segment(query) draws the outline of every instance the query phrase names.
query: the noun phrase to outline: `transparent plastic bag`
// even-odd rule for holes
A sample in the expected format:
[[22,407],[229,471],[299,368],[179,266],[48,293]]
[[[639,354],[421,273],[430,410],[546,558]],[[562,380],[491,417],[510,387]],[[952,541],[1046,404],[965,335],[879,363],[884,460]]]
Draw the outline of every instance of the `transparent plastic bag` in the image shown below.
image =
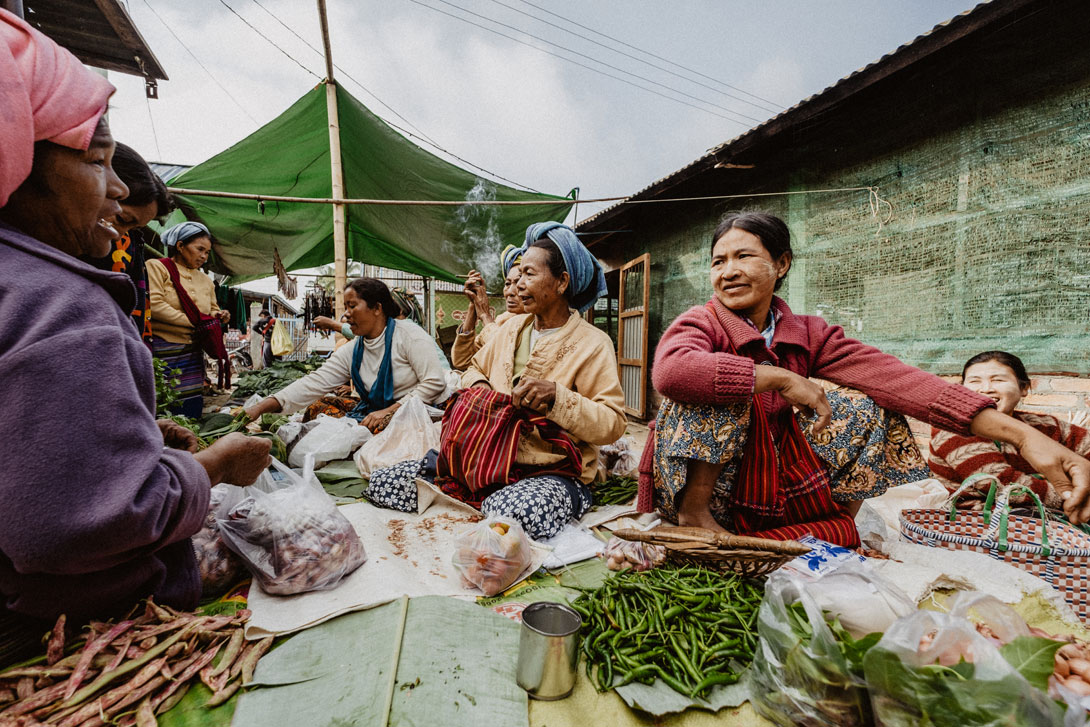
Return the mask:
[[808,596],[814,599],[821,610],[830,616],[837,618],[842,626],[857,639],[876,632],[883,632],[897,620],[916,611],[916,603],[896,585],[873,571],[868,563],[849,562],[809,583],[806,589]]
[[246,567],[238,556],[228,548],[222,538],[217,520],[217,510],[235,487],[227,484],[221,484],[211,488],[209,510],[203,528],[191,537],[196,555],[202,586],[202,593],[207,596],[220,595],[229,587],[241,579],[246,571]]
[[455,542],[456,548],[452,561],[467,587],[478,587],[487,597],[501,592],[518,580],[523,571],[531,564],[531,544],[520,525],[512,519],[500,516],[492,516],[478,523],[457,537]]
[[416,395],[403,399],[400,408],[395,412],[386,428],[357,450],[354,459],[361,473],[366,477],[379,468],[390,466],[409,460],[421,460],[430,449],[439,449],[440,444],[437,426],[433,423],[423,403]]
[[644,571],[661,565],[665,560],[665,548],[659,545],[627,540],[614,536],[606,544],[601,557],[605,558],[608,570],[619,571],[629,569],[637,571]]
[[312,457],[308,457],[301,476],[273,460],[276,473],[264,472],[253,486],[234,489],[217,510],[217,520],[224,542],[241,557],[263,589],[270,594],[285,595],[332,588],[344,577],[363,564],[366,558],[362,543],[351,525],[314,477]]
[[630,436],[625,435],[611,444],[600,446],[599,451],[599,468],[607,480],[610,476],[635,478],[638,476],[639,454],[635,440]]
[[782,727],[801,725],[809,727],[862,727],[870,724],[870,705],[862,675],[861,656],[870,641],[851,642],[837,638],[817,603],[806,591],[815,583],[783,572],[776,572],[768,580],[758,616],[758,643],[752,666],[754,679],[751,702],[760,715]]
[[1062,710],[1040,689],[1033,686],[1001,654],[996,646],[979,633],[975,624],[960,616],[923,610],[899,620],[891,626],[864,658],[864,671],[870,693],[876,726],[905,727],[927,724],[966,727],[999,727],[1017,725],[1040,727],[1062,724]]
[[301,435],[290,448],[289,463],[292,467],[303,467],[306,455],[313,454],[315,461],[314,468],[319,469],[329,462],[335,460],[347,459],[361,446],[374,437],[369,429],[350,417],[332,417],[322,414],[313,419],[318,424]]

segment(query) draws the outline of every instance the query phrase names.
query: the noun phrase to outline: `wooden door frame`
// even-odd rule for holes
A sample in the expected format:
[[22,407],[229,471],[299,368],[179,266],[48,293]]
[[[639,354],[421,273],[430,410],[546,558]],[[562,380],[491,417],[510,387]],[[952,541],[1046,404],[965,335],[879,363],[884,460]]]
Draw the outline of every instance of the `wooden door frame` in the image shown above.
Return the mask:
[[[623,407],[626,413],[638,418],[643,419],[647,408],[648,342],[650,280],[650,253],[644,254],[625,263],[620,269],[618,299],[617,334],[618,339],[617,348],[618,374],[623,379],[622,366],[634,366],[640,368],[640,391],[639,395],[640,409],[634,409],[626,405]],[[640,265],[644,265],[642,305],[631,310],[626,310],[625,294],[626,290],[625,282],[627,270]],[[642,336],[639,359],[628,359],[621,357],[625,347],[625,319],[637,316],[643,317]]]

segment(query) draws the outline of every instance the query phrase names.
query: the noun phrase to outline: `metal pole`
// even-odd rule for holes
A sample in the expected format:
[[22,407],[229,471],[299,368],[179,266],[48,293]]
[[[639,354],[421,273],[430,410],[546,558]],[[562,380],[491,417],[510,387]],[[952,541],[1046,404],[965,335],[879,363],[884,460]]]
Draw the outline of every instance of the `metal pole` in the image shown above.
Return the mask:
[[[327,76],[325,80],[330,143],[332,195],[334,199],[344,199],[344,180],[342,163],[337,100],[337,87],[334,79],[330,40],[325,0],[317,0],[326,65]],[[347,282],[346,227],[346,209],[344,204],[334,203],[333,209],[334,263],[335,291],[335,316],[338,321],[344,311],[344,299],[343,292]]]

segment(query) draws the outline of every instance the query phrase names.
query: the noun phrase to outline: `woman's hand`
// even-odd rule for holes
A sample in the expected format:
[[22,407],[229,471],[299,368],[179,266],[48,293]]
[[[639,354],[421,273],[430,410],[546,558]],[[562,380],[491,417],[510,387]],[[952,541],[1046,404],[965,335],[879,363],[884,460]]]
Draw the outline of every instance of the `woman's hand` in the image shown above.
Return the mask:
[[512,404],[516,407],[525,407],[543,414],[547,413],[549,409],[556,400],[556,382],[531,378],[523,376],[511,392]]
[[779,392],[781,396],[808,418],[816,415],[812,430],[816,433],[824,429],[831,421],[832,412],[823,388],[819,384],[786,369],[774,366],[756,365],[755,370],[755,394],[774,390]]
[[164,443],[167,447],[187,451],[195,454],[199,448],[199,443],[195,434],[189,429],[180,425],[169,419],[160,419],[156,422],[163,436]]
[[215,316],[220,320],[222,324],[226,325],[230,319],[230,312],[226,310],[220,310],[216,312]]
[[471,304],[475,303],[478,289],[484,289],[484,283],[483,277],[477,270],[470,270],[463,288],[463,292]]
[[341,331],[342,326],[331,318],[326,316],[318,316],[313,319],[312,323],[315,328],[337,332]]
[[363,419],[361,424],[369,429],[373,434],[377,434],[385,429],[388,425],[393,415],[400,407],[400,403],[396,403],[386,408],[372,412]]
[[262,414],[280,412],[282,407],[279,401],[274,396],[270,396],[251,406],[243,410],[252,422],[260,418]]
[[252,484],[257,478],[271,463],[270,450],[272,442],[263,438],[247,436],[236,432],[227,435],[193,456],[205,469],[213,486],[222,482],[243,486]]

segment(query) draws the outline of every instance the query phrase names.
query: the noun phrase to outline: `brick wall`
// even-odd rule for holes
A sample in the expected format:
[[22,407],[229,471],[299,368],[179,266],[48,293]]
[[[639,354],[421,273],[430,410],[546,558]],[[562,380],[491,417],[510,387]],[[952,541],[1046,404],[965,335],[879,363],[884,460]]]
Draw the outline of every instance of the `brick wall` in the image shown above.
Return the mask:
[[[1031,391],[1022,401],[1018,408],[1028,411],[1046,412],[1080,425],[1090,427],[1090,378],[1059,374],[1031,374]],[[927,454],[930,437],[930,425],[910,418],[909,423],[922,453]],[[943,376],[942,378],[956,383],[960,381],[960,376]]]

